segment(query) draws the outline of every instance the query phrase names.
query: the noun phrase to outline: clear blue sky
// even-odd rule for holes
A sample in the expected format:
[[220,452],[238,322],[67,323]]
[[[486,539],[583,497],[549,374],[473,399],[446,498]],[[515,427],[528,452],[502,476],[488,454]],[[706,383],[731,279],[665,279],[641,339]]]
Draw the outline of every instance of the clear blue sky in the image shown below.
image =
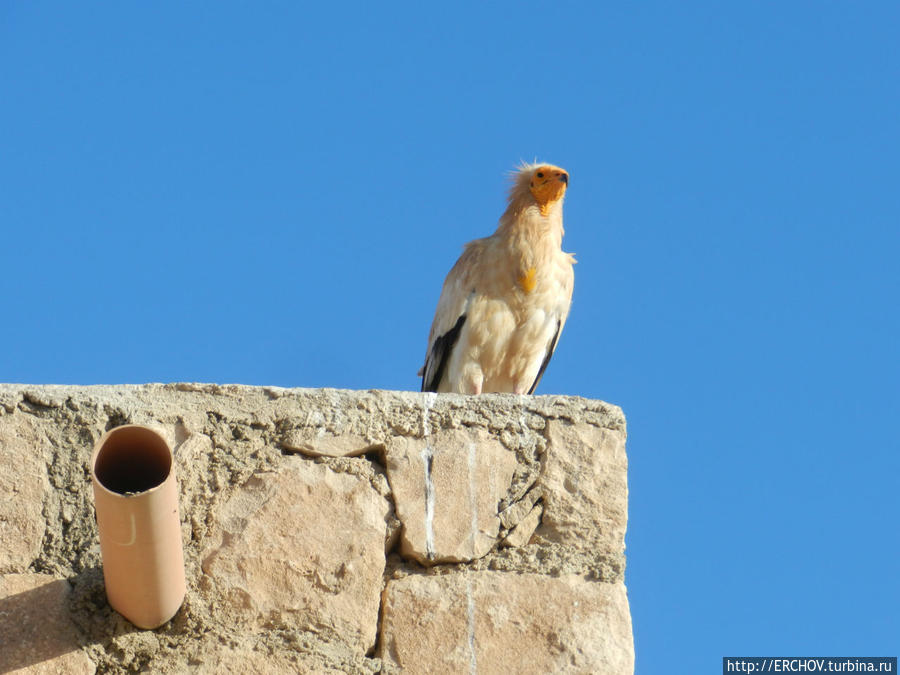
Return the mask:
[[633,614],[638,673],[720,672],[722,655],[897,655],[900,650],[900,431],[900,317],[900,5],[892,2],[596,3],[477,3],[342,5],[335,3],[5,2],[0,5],[0,381],[84,384],[187,380],[308,387],[413,389],[442,280],[466,241],[491,233],[502,210],[508,169],[535,156],[571,171],[564,247],[578,255],[573,312],[538,393],[574,394],[620,404],[629,419],[630,497],[627,580]]

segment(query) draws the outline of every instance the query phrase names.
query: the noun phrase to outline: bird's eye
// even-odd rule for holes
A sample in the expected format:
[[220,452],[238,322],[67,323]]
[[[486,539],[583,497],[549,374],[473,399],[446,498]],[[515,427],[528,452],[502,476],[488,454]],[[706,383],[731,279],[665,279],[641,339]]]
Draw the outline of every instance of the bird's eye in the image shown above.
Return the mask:
[[539,178],[543,178],[544,176],[543,172],[539,172],[535,175]]

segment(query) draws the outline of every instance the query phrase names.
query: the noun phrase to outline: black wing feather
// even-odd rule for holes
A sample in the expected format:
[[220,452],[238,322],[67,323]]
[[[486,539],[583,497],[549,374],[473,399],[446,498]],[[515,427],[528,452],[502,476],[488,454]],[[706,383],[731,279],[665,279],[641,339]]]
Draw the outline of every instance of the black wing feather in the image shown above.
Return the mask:
[[[439,386],[454,346],[457,341],[462,328],[466,320],[466,314],[462,314],[451,329],[446,333],[435,340],[430,353],[427,357],[423,374],[421,391],[437,392]],[[426,381],[429,373],[429,366],[432,362],[436,363],[430,380]]]
[[529,395],[533,394],[545,371],[555,350],[559,335],[561,326],[561,323],[558,319],[556,330],[546,355],[543,361],[539,371],[533,384],[528,392]]

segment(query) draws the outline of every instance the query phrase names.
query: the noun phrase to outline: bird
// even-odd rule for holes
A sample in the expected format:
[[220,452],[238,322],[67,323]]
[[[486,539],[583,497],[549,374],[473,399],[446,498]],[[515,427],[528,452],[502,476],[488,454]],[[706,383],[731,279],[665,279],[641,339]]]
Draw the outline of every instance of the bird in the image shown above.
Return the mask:
[[569,185],[569,172],[557,166],[536,162],[522,164],[513,172],[507,207],[493,235],[469,242],[444,281],[429,336],[425,362],[419,372],[422,392],[449,392],[465,394],[498,393],[533,394],[554,352],[569,313],[574,283],[574,255],[562,251],[564,198]]

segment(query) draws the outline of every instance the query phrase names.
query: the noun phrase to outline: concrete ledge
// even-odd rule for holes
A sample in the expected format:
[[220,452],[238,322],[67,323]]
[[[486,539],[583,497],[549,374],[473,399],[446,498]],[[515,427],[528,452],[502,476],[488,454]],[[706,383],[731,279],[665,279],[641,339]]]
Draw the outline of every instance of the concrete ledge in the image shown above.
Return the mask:
[[[632,672],[633,650],[624,575],[624,538],[627,521],[626,421],[619,407],[576,397],[492,395],[473,397],[381,391],[318,390],[196,384],[151,384],[91,387],[0,385],[0,592],[0,636],[23,594],[45,597],[62,644],[23,652],[31,630],[38,645],[43,623],[31,614],[17,627],[14,666],[29,669],[50,667],[52,659],[72,659],[80,671],[148,668],[155,672],[214,672],[239,666],[247,672],[495,672],[498,664],[517,672]],[[187,600],[175,619],[155,631],[140,631],[108,607],[104,594],[89,475],[91,447],[105,430],[126,423],[150,424],[160,430],[175,450],[188,584]],[[41,594],[29,588],[56,588]]]

